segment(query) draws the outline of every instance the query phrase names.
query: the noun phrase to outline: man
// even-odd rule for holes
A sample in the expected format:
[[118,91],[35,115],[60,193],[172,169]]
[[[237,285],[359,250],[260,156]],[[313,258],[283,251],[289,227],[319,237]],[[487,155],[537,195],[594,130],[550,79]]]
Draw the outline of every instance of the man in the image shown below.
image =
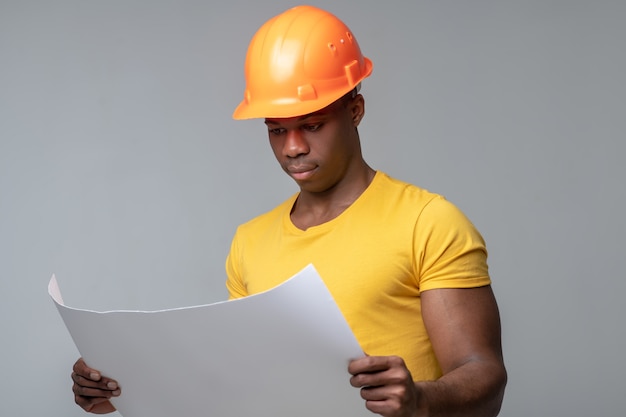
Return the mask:
[[[358,126],[365,113],[364,97],[359,93],[360,82],[372,73],[372,62],[362,55],[358,44],[347,26],[326,11],[303,5],[287,11],[263,24],[251,42],[246,61],[246,93],[233,115],[236,119],[265,118],[271,147],[283,170],[298,184],[300,191],[279,206],[237,228],[226,263],[227,287],[231,298],[243,297],[270,289],[313,262],[367,355],[349,363],[350,384],[359,389],[369,411],[386,416],[496,416],[500,409],[507,377],[501,351],[499,314],[487,270],[485,245],[479,233],[457,208],[438,195],[394,179],[368,166],[361,153]],[[116,381],[102,376],[79,359],[72,374],[76,402],[87,411],[101,414],[115,410],[108,399],[121,393]]]

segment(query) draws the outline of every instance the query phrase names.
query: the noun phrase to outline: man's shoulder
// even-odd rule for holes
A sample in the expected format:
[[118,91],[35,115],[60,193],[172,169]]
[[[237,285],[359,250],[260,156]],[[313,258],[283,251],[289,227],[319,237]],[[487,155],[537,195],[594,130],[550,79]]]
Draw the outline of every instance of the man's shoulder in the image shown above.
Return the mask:
[[381,172],[378,179],[378,185],[372,194],[372,200],[379,201],[381,205],[401,216],[403,215],[407,218],[412,218],[411,213],[421,219],[422,222],[432,222],[435,224],[445,224],[458,220],[458,222],[464,222],[465,216],[463,212],[453,203],[446,199],[444,195],[432,192],[424,188],[408,182],[394,178],[386,174]]
[[410,200],[413,202],[420,202],[425,204],[435,199],[444,199],[442,195],[432,192],[427,189],[414,184],[391,176],[385,172],[379,171],[377,175],[378,186],[376,191],[380,193],[386,194],[390,197],[396,195],[404,200]]
[[395,210],[416,213],[422,224],[428,224],[432,227],[447,229],[463,230],[474,227],[470,220],[460,208],[440,194],[434,193],[428,190],[407,182],[390,177],[385,174],[387,185],[384,187],[389,194],[385,197],[390,201],[394,201],[393,205]]

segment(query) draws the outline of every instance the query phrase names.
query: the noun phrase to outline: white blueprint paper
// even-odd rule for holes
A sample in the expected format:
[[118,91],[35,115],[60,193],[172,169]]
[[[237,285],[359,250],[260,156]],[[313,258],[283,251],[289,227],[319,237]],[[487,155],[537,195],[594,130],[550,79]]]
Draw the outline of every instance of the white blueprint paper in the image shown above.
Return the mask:
[[272,290],[241,299],[200,306],[150,312],[130,311],[98,312],[72,308],[64,305],[55,277],[50,280],[48,289],[80,353],[89,365],[118,380],[123,394],[112,401],[123,417],[293,417],[372,417],[359,394],[359,390],[350,386],[347,368],[350,359],[364,356],[362,351],[329,292],[313,266],[309,265],[287,281]]

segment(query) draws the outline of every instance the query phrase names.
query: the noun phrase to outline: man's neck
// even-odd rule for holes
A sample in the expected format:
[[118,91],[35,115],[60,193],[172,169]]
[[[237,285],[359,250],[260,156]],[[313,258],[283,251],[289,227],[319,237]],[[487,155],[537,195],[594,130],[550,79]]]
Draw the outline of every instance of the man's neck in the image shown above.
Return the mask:
[[337,217],[353,204],[372,182],[376,172],[366,164],[363,170],[342,182],[331,189],[323,192],[316,193],[301,191],[291,211],[291,219],[294,225],[302,230],[325,223]]

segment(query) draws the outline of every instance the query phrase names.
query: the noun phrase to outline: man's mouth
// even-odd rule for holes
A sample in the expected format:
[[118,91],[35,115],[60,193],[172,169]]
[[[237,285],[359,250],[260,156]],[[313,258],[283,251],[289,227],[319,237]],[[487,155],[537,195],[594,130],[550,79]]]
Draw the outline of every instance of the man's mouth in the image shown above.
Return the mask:
[[297,166],[288,166],[287,171],[291,177],[297,180],[303,180],[307,179],[312,176],[315,171],[317,167],[314,165],[299,165]]

